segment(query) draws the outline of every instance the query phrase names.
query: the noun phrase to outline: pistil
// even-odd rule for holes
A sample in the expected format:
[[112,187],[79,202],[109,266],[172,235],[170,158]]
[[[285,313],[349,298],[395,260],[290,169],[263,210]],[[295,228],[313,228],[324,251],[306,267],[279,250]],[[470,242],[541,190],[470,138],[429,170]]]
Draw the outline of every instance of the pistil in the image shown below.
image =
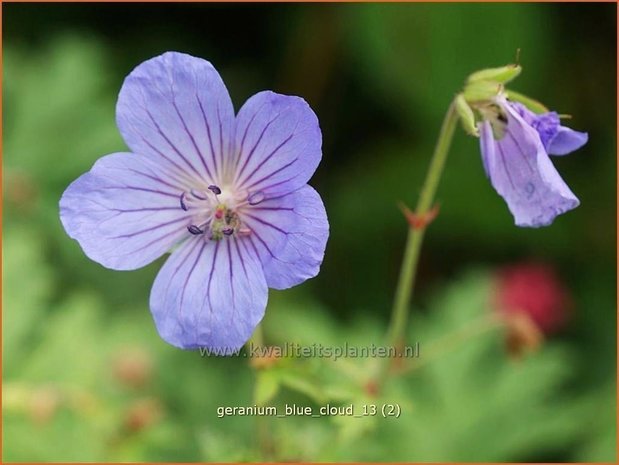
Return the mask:
[[194,222],[187,227],[188,232],[193,235],[203,235],[208,232],[207,237],[211,240],[220,240],[227,236],[233,236],[236,232],[241,236],[248,236],[251,231],[242,225],[238,210],[246,205],[255,205],[263,201],[265,197],[263,193],[259,191],[248,195],[243,201],[237,203],[234,198],[230,198],[228,194],[222,195],[222,189],[215,185],[209,185],[205,191],[192,189],[180,195],[180,207],[185,211],[195,210],[193,217]]

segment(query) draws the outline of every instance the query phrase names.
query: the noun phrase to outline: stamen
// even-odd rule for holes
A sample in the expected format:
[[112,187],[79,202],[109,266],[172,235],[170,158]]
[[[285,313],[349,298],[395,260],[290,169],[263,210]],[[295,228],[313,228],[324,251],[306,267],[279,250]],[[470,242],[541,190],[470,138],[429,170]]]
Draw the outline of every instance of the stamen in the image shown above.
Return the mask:
[[251,205],[256,205],[262,202],[265,198],[265,194],[261,191],[256,191],[258,192],[251,193],[248,197],[248,203]]
[[199,227],[195,225],[191,225],[187,227],[187,228],[190,233],[194,235],[199,235],[204,234],[204,231],[199,228]]
[[222,194],[220,193],[222,192],[221,190],[218,186],[214,185],[209,185],[208,188],[211,191],[216,195]]
[[185,192],[183,192],[180,196],[180,204],[181,208],[185,211],[189,210],[188,209],[186,205],[184,200],[185,198]]
[[221,231],[223,234],[228,236],[233,234],[234,230],[232,227],[224,227]]
[[247,228],[240,228],[238,232],[240,236],[248,236],[251,234],[251,230]]

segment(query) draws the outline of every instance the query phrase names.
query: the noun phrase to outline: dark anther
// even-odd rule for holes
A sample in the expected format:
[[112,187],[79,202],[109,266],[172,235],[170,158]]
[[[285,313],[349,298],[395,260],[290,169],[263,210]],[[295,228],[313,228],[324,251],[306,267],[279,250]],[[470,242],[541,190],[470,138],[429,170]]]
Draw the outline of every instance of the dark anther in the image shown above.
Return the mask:
[[189,210],[188,209],[184,201],[185,196],[185,192],[183,192],[180,197],[180,204],[181,208],[185,211]]
[[195,225],[191,225],[187,227],[187,228],[190,233],[194,235],[200,235],[204,233],[204,231],[199,228],[199,227]]
[[208,188],[211,191],[216,195],[217,195],[221,194],[221,190],[218,186],[214,185],[209,185]]
[[233,228],[229,227],[226,227],[222,229],[222,232],[223,234],[228,236],[233,234],[234,231]]

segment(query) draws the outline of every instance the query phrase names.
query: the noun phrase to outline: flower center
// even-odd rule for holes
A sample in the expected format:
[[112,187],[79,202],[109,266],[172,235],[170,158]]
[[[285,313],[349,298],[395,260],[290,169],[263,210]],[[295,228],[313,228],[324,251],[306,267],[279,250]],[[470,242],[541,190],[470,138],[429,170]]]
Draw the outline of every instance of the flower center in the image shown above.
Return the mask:
[[187,228],[188,232],[194,235],[203,235],[208,239],[217,241],[229,236],[239,235],[241,236],[248,235],[252,232],[243,224],[240,213],[247,206],[256,205],[264,200],[265,196],[262,192],[247,193],[246,195],[237,195],[231,190],[221,188],[215,185],[211,185],[205,190],[192,189],[179,195],[180,208],[191,213],[191,223]]

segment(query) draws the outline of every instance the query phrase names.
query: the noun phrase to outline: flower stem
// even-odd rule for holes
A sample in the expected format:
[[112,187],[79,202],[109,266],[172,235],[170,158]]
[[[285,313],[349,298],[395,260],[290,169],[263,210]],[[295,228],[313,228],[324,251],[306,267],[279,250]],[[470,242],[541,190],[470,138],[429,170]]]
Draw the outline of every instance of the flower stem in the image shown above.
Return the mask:
[[451,331],[438,339],[430,343],[424,353],[424,358],[414,359],[400,370],[399,374],[403,375],[426,365],[430,362],[461,347],[464,344],[479,336],[483,335],[489,332],[503,328],[505,325],[505,321],[493,314],[487,313],[463,326]]
[[[257,415],[256,420],[256,425],[257,429],[256,434],[258,445],[262,460],[269,461],[273,459],[273,447],[274,443],[266,416]],[[264,345],[264,336],[262,326],[260,323],[256,328],[249,342],[254,347],[259,347]],[[254,405],[258,404],[258,401],[255,386],[253,402]],[[257,375],[258,368],[255,368],[255,375]]]
[[[394,301],[391,319],[387,335],[387,344],[391,347],[400,347],[404,341],[404,335],[407,324],[410,302],[414,286],[419,257],[425,231],[425,227],[411,228],[409,230]],[[436,191],[441,177],[458,119],[455,103],[452,102],[444,118],[438,139],[416,208],[415,215],[421,217],[428,213],[433,204]],[[389,367],[389,358],[387,363],[382,374],[384,375]]]

